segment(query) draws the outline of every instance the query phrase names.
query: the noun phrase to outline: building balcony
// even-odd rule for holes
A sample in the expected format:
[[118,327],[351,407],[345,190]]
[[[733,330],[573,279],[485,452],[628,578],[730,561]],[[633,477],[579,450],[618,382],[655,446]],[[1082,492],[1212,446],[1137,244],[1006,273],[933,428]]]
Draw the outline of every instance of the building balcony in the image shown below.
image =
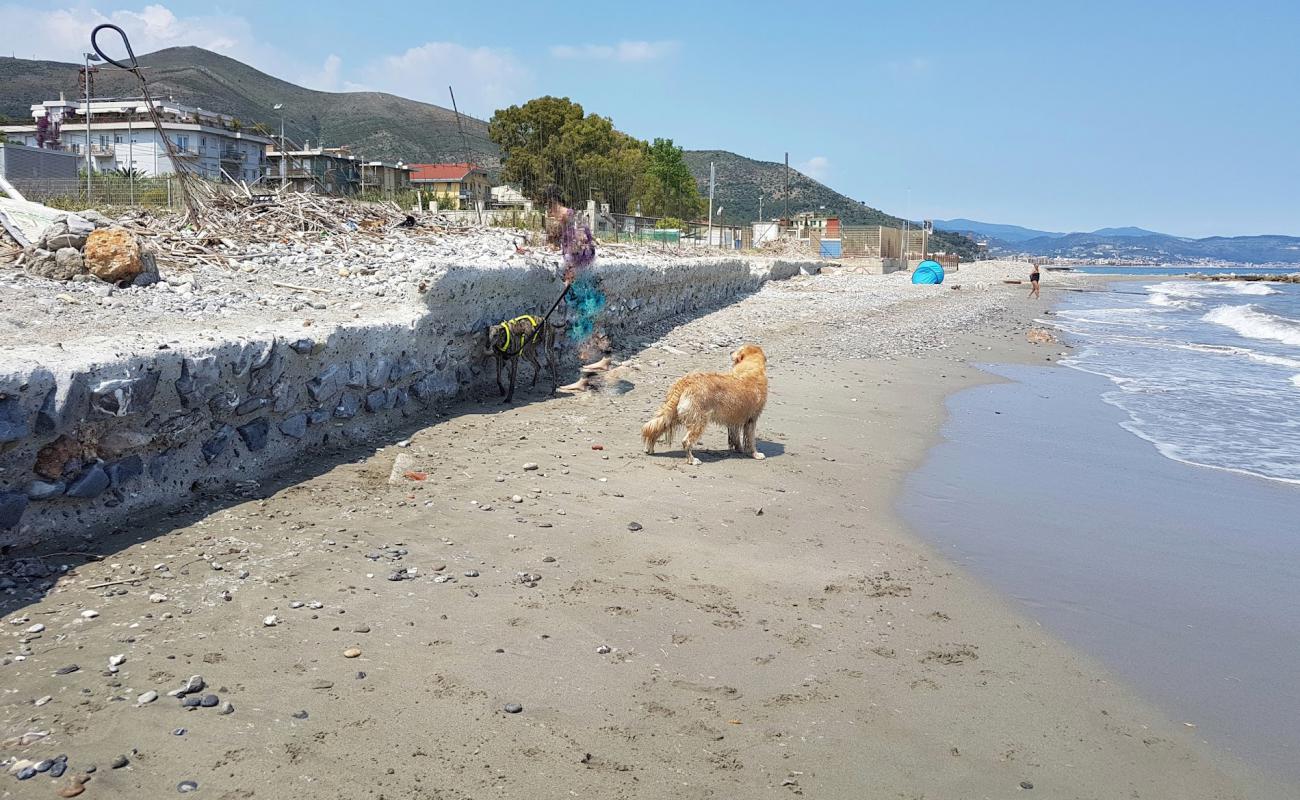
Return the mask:
[[108,145],[92,144],[90,149],[92,157],[112,158],[115,154],[115,149],[113,145]]
[[247,154],[243,151],[231,149],[221,151],[220,160],[222,161],[237,162],[242,162],[246,160]]
[[175,156],[182,159],[198,159],[200,154],[196,151],[184,148],[176,147],[175,150]]

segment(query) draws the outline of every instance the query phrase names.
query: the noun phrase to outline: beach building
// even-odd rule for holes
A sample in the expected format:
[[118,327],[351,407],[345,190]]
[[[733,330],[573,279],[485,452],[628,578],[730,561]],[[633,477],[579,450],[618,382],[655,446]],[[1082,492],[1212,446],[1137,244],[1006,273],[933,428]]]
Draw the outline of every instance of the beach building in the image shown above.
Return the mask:
[[[168,175],[176,172],[159,131],[154,127],[144,98],[97,98],[90,101],[49,100],[31,106],[32,124],[0,126],[10,141],[36,148],[59,150],[80,156],[80,169],[95,172],[110,172],[130,168],[145,176]],[[252,182],[264,173],[266,147],[271,144],[271,138],[244,128],[235,117],[169,101],[153,101],[163,129],[178,154],[192,172],[213,180],[232,179]]]
[[440,207],[453,210],[468,209],[487,205],[491,195],[491,184],[486,171],[482,168],[468,163],[440,163],[436,164],[412,164],[411,184],[413,188],[431,193]]

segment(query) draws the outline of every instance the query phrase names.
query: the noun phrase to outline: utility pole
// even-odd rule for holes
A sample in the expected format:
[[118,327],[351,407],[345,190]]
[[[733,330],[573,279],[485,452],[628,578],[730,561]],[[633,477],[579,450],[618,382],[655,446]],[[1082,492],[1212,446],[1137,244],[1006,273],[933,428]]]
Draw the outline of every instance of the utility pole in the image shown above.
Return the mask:
[[128,177],[130,197],[130,202],[133,206],[135,201],[134,184],[134,171],[133,126],[132,117],[135,112],[134,104],[123,109],[127,115],[128,136],[127,137],[127,159]]
[[281,189],[283,191],[287,185],[287,156],[285,141],[284,104],[278,103],[273,106],[273,110],[280,111],[280,162],[279,166]]
[[785,197],[785,202],[784,217],[787,221],[789,218],[790,179],[789,172],[789,155],[787,151],[785,154],[785,189],[784,193]]
[[709,217],[708,224],[708,246],[712,246],[713,210],[713,205],[715,193],[716,175],[714,162],[710,162],[709,194],[708,201],[708,213]]
[[90,107],[92,76],[90,64],[92,60],[97,62],[102,61],[101,57],[95,53],[83,52],[84,62],[83,72],[86,104],[85,110],[86,142],[85,159],[87,175],[87,203],[91,203],[92,181],[91,140],[91,120],[92,116]]

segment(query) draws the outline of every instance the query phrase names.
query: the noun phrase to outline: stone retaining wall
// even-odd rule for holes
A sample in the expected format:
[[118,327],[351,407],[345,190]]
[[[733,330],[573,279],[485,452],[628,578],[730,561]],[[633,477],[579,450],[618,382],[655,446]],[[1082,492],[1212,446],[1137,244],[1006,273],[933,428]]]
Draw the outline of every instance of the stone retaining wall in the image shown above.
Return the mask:
[[[302,327],[281,326],[237,336],[190,336],[147,351],[116,352],[106,343],[67,343],[51,358],[50,348],[10,349],[0,362],[0,546],[27,544],[48,536],[122,524],[132,512],[178,506],[196,491],[264,477],[284,463],[324,445],[364,438],[421,417],[431,409],[493,386],[495,372],[484,345],[486,326],[521,313],[545,311],[561,287],[550,270],[448,268],[435,271],[425,289],[425,309],[409,306],[364,319]],[[608,300],[599,322],[611,339],[666,318],[727,303],[759,288],[765,281],[816,270],[816,264],[767,259],[715,258],[650,265],[615,261],[597,266],[598,285]],[[566,341],[566,363],[577,359]]]

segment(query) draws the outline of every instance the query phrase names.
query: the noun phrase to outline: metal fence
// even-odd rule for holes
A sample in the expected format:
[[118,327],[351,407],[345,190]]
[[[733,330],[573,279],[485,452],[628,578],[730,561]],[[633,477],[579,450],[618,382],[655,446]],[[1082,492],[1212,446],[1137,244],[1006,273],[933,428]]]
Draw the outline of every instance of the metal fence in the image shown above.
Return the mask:
[[29,200],[65,210],[77,210],[110,206],[124,206],[166,208],[177,208],[181,203],[179,190],[174,184],[175,178],[168,176],[131,178],[115,175],[102,175],[93,177],[89,185],[84,177],[76,180],[15,180],[10,182]]

